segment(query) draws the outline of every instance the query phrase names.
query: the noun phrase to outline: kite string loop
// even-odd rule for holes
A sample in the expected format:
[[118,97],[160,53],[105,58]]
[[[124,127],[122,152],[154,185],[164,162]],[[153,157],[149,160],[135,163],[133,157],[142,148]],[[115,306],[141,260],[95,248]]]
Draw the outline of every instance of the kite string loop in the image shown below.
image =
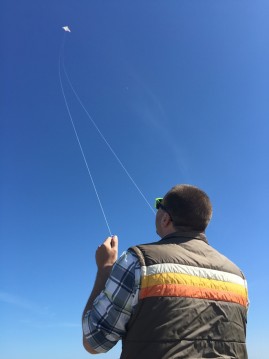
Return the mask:
[[[105,221],[109,232],[110,236],[112,236],[112,233],[101,202],[96,186],[85,156],[79,137],[72,117],[68,103],[66,98],[62,81],[61,70],[61,58],[64,53],[65,36],[64,34],[64,38],[63,42],[59,56],[59,77],[60,85],[65,104],[69,117],[71,123],[78,143],[82,156],[88,172],[90,178],[96,195],[98,201]],[[64,65],[64,61],[62,60],[63,61],[63,65]]]
[[155,211],[148,201],[145,196],[136,183],[119,158],[100,130],[90,114],[89,113],[82,102],[79,96],[75,90],[67,73],[65,67],[64,60],[63,63],[63,69],[68,82],[79,103],[92,123],[95,128],[99,134],[100,136],[108,147],[126,174],[133,184],[140,194],[147,204],[155,215]]

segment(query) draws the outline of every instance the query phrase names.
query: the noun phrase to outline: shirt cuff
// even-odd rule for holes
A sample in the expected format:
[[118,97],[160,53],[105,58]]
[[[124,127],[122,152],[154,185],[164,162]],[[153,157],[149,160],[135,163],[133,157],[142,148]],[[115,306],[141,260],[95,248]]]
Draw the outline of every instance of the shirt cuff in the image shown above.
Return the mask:
[[84,316],[82,324],[83,332],[85,339],[94,350],[99,353],[105,353],[114,347],[117,343],[117,341],[113,340],[110,339],[108,335],[105,335],[103,331],[92,323],[91,312],[92,311],[88,311]]

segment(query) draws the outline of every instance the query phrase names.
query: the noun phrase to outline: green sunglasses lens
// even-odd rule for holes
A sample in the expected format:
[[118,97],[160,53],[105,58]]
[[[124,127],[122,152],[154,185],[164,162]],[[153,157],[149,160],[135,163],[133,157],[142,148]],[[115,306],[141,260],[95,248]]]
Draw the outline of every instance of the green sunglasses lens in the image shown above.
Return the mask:
[[161,203],[163,199],[164,198],[156,198],[155,203],[155,208],[158,209],[159,209]]

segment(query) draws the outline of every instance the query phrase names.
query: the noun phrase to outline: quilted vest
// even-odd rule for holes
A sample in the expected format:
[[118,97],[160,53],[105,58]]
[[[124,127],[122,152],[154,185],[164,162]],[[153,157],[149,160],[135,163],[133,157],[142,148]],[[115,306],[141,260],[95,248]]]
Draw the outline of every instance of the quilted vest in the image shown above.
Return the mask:
[[141,285],[138,303],[128,324],[126,336],[122,340],[122,350],[121,359],[189,359],[208,358],[247,359],[246,342],[246,324],[248,300],[246,280],[238,267],[223,255],[208,245],[205,235],[197,232],[185,233],[178,232],[167,236],[158,242],[140,245],[130,248],[139,257],[141,268]]

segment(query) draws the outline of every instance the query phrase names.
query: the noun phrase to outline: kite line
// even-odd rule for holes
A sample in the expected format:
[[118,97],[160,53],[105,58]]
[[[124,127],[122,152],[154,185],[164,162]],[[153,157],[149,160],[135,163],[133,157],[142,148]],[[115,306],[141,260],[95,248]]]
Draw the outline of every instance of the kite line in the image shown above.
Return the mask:
[[[97,198],[107,227],[109,233],[112,237],[112,233],[107,219],[97,190],[95,183],[85,156],[76,128],[73,120],[67,100],[65,94],[62,81],[61,70],[61,59],[64,53],[65,35],[64,33],[64,37],[62,46],[61,51],[59,57],[59,79],[63,97],[65,102],[66,108],[75,134],[82,156],[85,164],[90,178]],[[71,32],[69,28],[68,27],[64,27],[62,28],[66,31]]]
[[[115,152],[100,130],[90,114],[85,107],[79,96],[74,88],[65,68],[64,57],[65,37],[65,33],[59,57],[59,78],[62,92],[67,110],[74,132],[82,154],[87,170],[89,175],[103,215],[110,234],[111,236],[111,231],[108,222],[95,184],[90,170],[76,129],[65,94],[62,81],[61,71],[63,71],[68,83],[76,98],[94,127],[100,136],[116,159],[128,177],[135,187],[147,204],[153,213],[156,214],[153,208],[148,201],[145,196],[136,183]],[[64,26],[63,29],[66,32],[72,32],[68,26]],[[62,70],[60,69],[62,65]]]

